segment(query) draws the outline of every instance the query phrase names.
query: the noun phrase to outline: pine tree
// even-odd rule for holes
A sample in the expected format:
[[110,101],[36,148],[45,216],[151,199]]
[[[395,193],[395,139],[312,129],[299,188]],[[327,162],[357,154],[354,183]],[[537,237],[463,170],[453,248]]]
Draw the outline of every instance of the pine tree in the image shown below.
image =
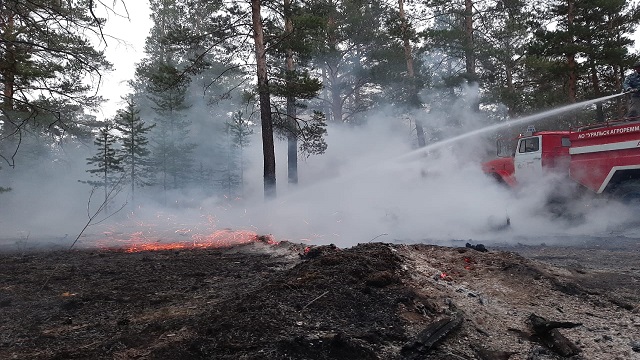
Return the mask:
[[268,199],[276,197],[276,170],[273,122],[271,108],[271,93],[269,89],[269,80],[267,62],[267,56],[265,42],[265,34],[263,20],[261,13],[262,4],[262,0],[251,0],[252,30],[255,52],[256,64],[257,86],[260,110],[262,143],[263,149],[263,164],[264,196]]
[[154,25],[145,45],[147,56],[137,67],[136,74],[138,81],[151,104],[152,109],[155,114],[154,119],[156,126],[152,135],[152,148],[153,158],[159,178],[159,183],[165,192],[171,189],[185,188],[191,179],[193,167],[192,153],[196,145],[189,141],[190,123],[186,116],[186,112],[189,108],[187,97],[189,87],[191,80],[185,70],[185,64],[178,47],[167,39],[179,25],[184,15],[185,8],[174,1],[166,0],[152,0],[151,6]]
[[153,165],[150,159],[150,152],[148,145],[147,133],[156,126],[153,124],[147,126],[144,121],[140,118],[140,111],[137,107],[132,96],[125,97],[126,107],[117,111],[115,119],[116,127],[121,133],[122,147],[120,151],[123,167],[128,173],[128,181],[130,185],[132,202],[135,202],[135,188],[152,185],[153,169]]
[[99,131],[94,143],[97,148],[97,153],[93,156],[87,159],[87,165],[94,167],[86,171],[93,176],[96,180],[79,181],[97,187],[102,187],[104,191],[104,202],[107,203],[109,199],[109,194],[113,188],[120,186],[123,175],[124,169],[121,164],[122,162],[122,157],[116,147],[118,137],[113,133],[116,128],[115,123],[107,122]]
[[253,133],[253,129],[250,126],[248,119],[246,119],[242,111],[238,111],[233,113],[230,120],[226,124],[226,132],[228,140],[228,144],[226,166],[223,172],[223,176],[220,180],[221,185],[225,193],[231,196],[242,196],[244,185],[244,158],[243,151],[250,143],[250,137]]
[[375,99],[376,104],[383,105],[392,105],[398,119],[407,119],[410,124],[412,133],[418,147],[425,146],[426,142],[424,129],[420,116],[416,116],[416,109],[425,111],[423,102],[419,94],[425,85],[424,79],[419,70],[422,64],[421,57],[416,53],[414,45],[418,43],[418,39],[414,25],[417,7],[409,5],[403,0],[397,0],[397,7],[389,9],[389,16],[383,25],[382,31],[378,38],[378,44],[369,56],[374,60],[375,64],[372,68],[372,80],[381,89],[380,93]]
[[152,147],[153,157],[153,161],[155,165],[156,171],[160,177],[159,182],[164,191],[183,188],[190,182],[191,173],[193,169],[193,160],[191,155],[196,145],[188,141],[189,127],[190,123],[183,115],[176,111],[164,113],[154,118],[156,127],[153,133]]
[[482,19],[483,28],[478,37],[478,61],[481,67],[480,76],[485,94],[484,101],[490,104],[502,104],[507,110],[502,114],[496,114],[502,120],[507,117],[513,117],[530,111],[531,102],[526,96],[532,92],[527,85],[530,80],[524,73],[526,61],[526,52],[533,30],[532,23],[536,18],[535,8],[537,3],[521,0],[511,0],[507,1],[495,1],[486,6]]
[[324,117],[313,116],[313,112],[307,111],[308,100],[317,97],[322,87],[320,80],[311,74],[309,60],[318,44],[318,38],[313,36],[320,34],[322,29],[321,18],[310,13],[299,3],[283,0],[284,27],[279,30],[281,34],[273,39],[272,53],[273,57],[271,67],[279,70],[273,72],[270,87],[276,112],[274,119],[274,127],[277,134],[287,139],[287,159],[288,183],[293,184],[298,184],[298,143],[301,149],[309,148],[308,144],[322,141],[326,131],[318,131],[326,126]]
[[326,108],[324,111],[329,122],[355,124],[362,120],[361,115],[375,105],[372,98],[381,91],[372,78],[372,68],[376,65],[378,60],[373,54],[381,47],[385,47],[384,24],[391,14],[389,7],[381,1],[346,1],[320,0],[311,2],[306,5],[307,11],[321,18],[323,23],[318,39],[312,64],[321,70],[323,89],[321,100]]
[[[552,104],[574,102],[580,99],[599,97],[604,94],[619,92],[624,66],[633,62],[633,57],[629,55],[628,48],[634,42],[629,38],[640,18],[639,6],[627,0],[602,1],[598,0],[571,0],[567,1],[551,0],[542,15],[539,28],[530,47],[529,52],[550,65],[544,71],[561,81],[558,87],[562,89],[564,94],[551,98]],[[604,108],[598,105],[597,118],[605,119]],[[601,78],[605,78],[611,86],[600,83]],[[547,79],[536,79],[538,83],[547,82]],[[544,26],[545,22],[554,24],[554,26]],[[558,84],[557,80],[551,83]]]
[[1,148],[0,153],[13,165],[13,159],[21,142],[25,127],[30,126],[29,133],[42,132],[55,136],[74,131],[74,116],[85,108],[93,109],[103,100],[91,90],[98,84],[89,84],[88,79],[99,79],[103,72],[111,67],[101,51],[96,50],[91,44],[87,34],[99,34],[105,19],[98,19],[93,14],[92,4],[82,0],[62,1],[36,0],[25,1],[17,0],[0,1],[0,90],[2,94],[0,101],[0,115],[3,125],[0,129]]
[[[454,126],[460,126],[461,111],[472,110],[479,111],[479,97],[473,96],[460,97],[460,94],[483,86],[480,75],[481,71],[478,67],[478,56],[480,47],[478,41],[479,37],[486,29],[478,29],[486,3],[472,0],[457,1],[435,0],[429,0],[424,4],[429,7],[434,18],[433,24],[427,27],[419,34],[422,45],[421,52],[425,52],[425,62],[430,63],[430,68],[422,70],[427,74],[431,74],[429,80],[437,91],[429,100],[429,106],[433,112],[441,113]],[[459,105],[462,101],[466,102],[464,109]]]
[[[575,25],[578,42],[581,46],[581,55],[587,59],[582,66],[587,80],[581,89],[584,98],[597,98],[618,92],[622,89],[620,82],[623,78],[624,71],[635,61],[629,51],[634,42],[630,37],[640,19],[640,4],[634,3],[627,0],[583,0],[577,10]],[[617,115],[623,117],[622,107],[616,108],[615,103],[598,103],[596,116],[600,121]]]
[[[290,159],[293,169],[297,164],[297,140],[317,142],[309,136],[322,136],[323,127],[314,125],[311,130],[299,130],[311,122],[322,121],[322,117],[305,114],[302,122],[293,112],[303,105],[291,96],[283,96],[288,102],[288,115],[279,116],[278,106],[274,101],[276,88],[285,88],[281,84],[288,83],[288,94],[296,94],[298,100],[310,97],[302,93],[301,88],[313,86],[316,94],[321,84],[306,72],[283,68],[279,55],[287,51],[299,60],[309,56],[294,48],[302,43],[305,36],[293,34],[279,26],[284,21],[275,14],[276,3],[268,2],[269,7],[262,7],[260,1],[253,1],[251,9],[227,2],[196,0],[186,2],[179,0],[153,0],[151,4],[155,23],[146,46],[148,56],[139,68],[140,79],[148,84],[158,83],[156,73],[173,78],[172,90],[186,89],[183,104],[197,102],[196,91],[200,90],[208,106],[216,105],[217,110],[224,106],[237,106],[239,96],[248,77],[239,70],[254,68],[258,81],[257,91],[262,127],[265,186],[265,197],[275,196],[275,156],[273,142],[273,131],[279,131],[290,139]],[[216,128],[215,122],[224,116],[205,117],[199,116],[210,124],[199,124],[199,128]],[[168,106],[158,106],[158,91],[147,85],[145,91],[151,92],[155,111]],[[160,118],[153,142],[158,142],[165,138]],[[253,47],[249,47],[244,37],[248,33],[254,33]],[[216,149],[215,138],[206,145]],[[255,59],[259,65],[248,63],[246,59]],[[165,70],[159,72],[160,64],[164,64]],[[174,104],[180,103],[177,93]],[[184,108],[174,110],[182,113]],[[318,149],[312,145],[304,147]],[[234,113],[237,107],[229,110]]]
[[[404,0],[398,0],[398,16],[400,20],[400,36],[402,41],[406,64],[407,66],[407,81],[409,84],[409,92],[406,98],[406,102],[410,104],[414,104],[418,107],[420,102],[418,95],[418,89],[416,76],[414,56],[411,41],[415,37],[415,32],[412,28],[405,13],[404,6]],[[426,145],[426,141],[421,119],[417,118],[415,120],[418,147],[423,147]]]

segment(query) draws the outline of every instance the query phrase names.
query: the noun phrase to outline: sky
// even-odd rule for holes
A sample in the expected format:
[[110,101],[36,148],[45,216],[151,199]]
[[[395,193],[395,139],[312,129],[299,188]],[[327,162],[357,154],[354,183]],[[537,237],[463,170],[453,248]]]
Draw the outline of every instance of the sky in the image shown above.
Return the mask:
[[114,12],[107,12],[99,15],[108,18],[104,31],[108,35],[106,47],[100,43],[100,48],[105,50],[106,59],[113,64],[114,70],[105,75],[99,93],[108,100],[99,113],[99,118],[107,118],[112,117],[117,109],[121,106],[120,97],[127,94],[129,90],[126,82],[134,77],[136,63],[144,57],[144,44],[152,23],[150,16],[149,4],[147,0],[137,0],[133,1],[125,0],[126,8],[121,1],[114,2]]

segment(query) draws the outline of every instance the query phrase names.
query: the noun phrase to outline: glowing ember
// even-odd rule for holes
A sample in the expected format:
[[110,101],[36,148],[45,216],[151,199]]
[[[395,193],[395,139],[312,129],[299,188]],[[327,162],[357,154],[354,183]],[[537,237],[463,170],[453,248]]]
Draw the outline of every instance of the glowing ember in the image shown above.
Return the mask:
[[[116,249],[127,252],[157,251],[170,250],[195,249],[220,248],[257,242],[273,245],[278,243],[272,237],[258,234],[252,231],[241,230],[235,231],[228,229],[215,231],[208,235],[200,234],[195,234],[191,236],[189,241],[172,241],[170,236],[164,236],[154,235],[140,231],[134,232],[128,235],[128,239],[118,238],[116,233],[104,233],[109,237],[99,241],[99,247],[110,249]],[[187,231],[181,230],[174,233],[185,236]]]

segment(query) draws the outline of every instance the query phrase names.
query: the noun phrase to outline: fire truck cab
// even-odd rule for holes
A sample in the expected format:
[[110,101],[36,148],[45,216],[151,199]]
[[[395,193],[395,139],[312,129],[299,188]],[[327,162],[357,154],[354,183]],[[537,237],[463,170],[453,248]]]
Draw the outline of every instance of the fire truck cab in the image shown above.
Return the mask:
[[515,141],[502,139],[498,140],[498,158],[482,164],[483,171],[498,180],[511,186],[515,186],[520,183],[528,183],[533,182],[542,177],[544,172],[552,170],[564,172],[568,171],[569,150],[570,144],[569,131],[543,131],[537,132],[534,127],[529,126],[526,132],[520,135]]
[[569,158],[569,148],[571,143],[569,139],[569,131],[563,131],[536,132],[534,127],[529,127],[525,133],[519,137],[516,150],[514,154],[514,176],[520,182],[526,182],[535,181],[541,177],[544,171],[554,170],[555,171],[565,171],[567,162]]

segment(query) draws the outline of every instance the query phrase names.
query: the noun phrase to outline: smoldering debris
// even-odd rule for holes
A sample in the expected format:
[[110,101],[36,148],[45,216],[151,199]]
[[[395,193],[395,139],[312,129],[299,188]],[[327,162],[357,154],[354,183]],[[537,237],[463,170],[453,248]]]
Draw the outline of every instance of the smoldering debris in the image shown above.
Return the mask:
[[[637,259],[610,252],[618,261],[612,270],[602,252],[593,260],[593,248],[571,248],[572,261],[585,260],[585,265],[578,273],[561,266],[528,259],[514,252],[495,249],[483,253],[472,248],[413,244],[367,243],[348,248],[333,246],[310,247],[301,243],[256,241],[227,248],[182,249],[130,252],[90,249],[0,255],[0,314],[6,321],[0,322],[0,358],[29,359],[75,358],[80,359],[126,358],[141,354],[158,359],[185,357],[193,359],[286,358],[317,359],[412,359],[421,357],[496,360],[521,358],[544,359],[558,357],[560,344],[567,349],[562,354],[577,353],[587,359],[635,358],[639,342],[637,306],[640,301],[640,274],[632,271]],[[526,246],[528,257],[564,258],[564,248]],[[559,283],[590,289],[586,292],[568,292],[558,288]],[[637,242],[624,247],[627,254],[639,250]],[[621,296],[632,308],[620,307]],[[622,280],[626,291],[620,292]]]

